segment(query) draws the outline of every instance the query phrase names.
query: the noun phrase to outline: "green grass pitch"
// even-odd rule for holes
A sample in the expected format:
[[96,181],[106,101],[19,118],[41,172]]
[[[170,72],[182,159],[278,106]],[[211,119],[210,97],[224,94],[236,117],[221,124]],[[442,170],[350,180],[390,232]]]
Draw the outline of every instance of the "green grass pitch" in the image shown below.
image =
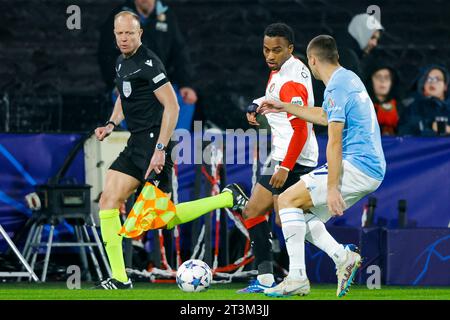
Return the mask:
[[312,284],[310,296],[302,297],[278,298],[270,298],[260,294],[237,294],[236,290],[243,288],[247,284],[243,283],[221,284],[213,284],[208,291],[197,293],[185,293],[178,289],[177,284],[136,283],[133,290],[124,291],[106,290],[87,290],[93,285],[89,283],[82,283],[80,290],[69,290],[64,282],[37,284],[24,282],[20,283],[0,283],[0,300],[272,300],[287,300],[291,299],[304,300],[450,300],[450,287],[413,287],[383,286],[379,289],[369,290],[366,286],[353,285],[347,295],[342,298],[336,298],[336,286],[331,284]]

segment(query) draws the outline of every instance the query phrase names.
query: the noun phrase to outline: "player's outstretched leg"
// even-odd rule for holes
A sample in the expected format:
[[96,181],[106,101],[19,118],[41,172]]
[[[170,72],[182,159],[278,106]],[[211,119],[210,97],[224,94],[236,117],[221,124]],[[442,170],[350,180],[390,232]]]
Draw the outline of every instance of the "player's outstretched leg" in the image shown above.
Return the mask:
[[224,208],[231,208],[236,211],[242,212],[248,200],[248,197],[243,190],[238,184],[234,183],[226,186],[219,195],[213,196],[188,202],[182,203],[176,205],[176,216],[170,221],[169,221],[166,228],[171,229],[178,225],[186,223],[194,220],[205,214],[217,209]]
[[177,204],[176,206],[172,205],[167,205],[167,203],[171,203],[167,195],[152,184],[146,186],[148,195],[147,198],[135,203],[132,210],[124,224],[124,225],[119,234],[133,238],[145,231],[156,229],[171,229],[178,225],[186,223],[194,220],[205,214],[217,209],[226,208],[232,208],[238,211],[242,211],[248,200],[248,198],[242,189],[238,184],[231,184],[226,186],[220,194],[213,196],[192,201]]
[[228,192],[232,194],[233,198],[233,203],[232,210],[242,213],[249,199],[239,184],[233,183],[232,184],[228,184],[222,191],[223,192]]

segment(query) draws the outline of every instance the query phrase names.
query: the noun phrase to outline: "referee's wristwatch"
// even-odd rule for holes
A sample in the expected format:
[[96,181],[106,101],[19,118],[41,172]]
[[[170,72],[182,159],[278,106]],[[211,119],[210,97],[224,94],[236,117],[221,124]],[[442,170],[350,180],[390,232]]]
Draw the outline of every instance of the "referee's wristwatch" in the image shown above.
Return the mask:
[[110,120],[106,122],[104,126],[106,127],[107,126],[110,124],[112,124],[114,127],[115,128],[118,126],[115,124],[116,123]]
[[156,146],[156,150],[161,151],[166,151],[167,149],[167,147],[162,143],[157,143]]

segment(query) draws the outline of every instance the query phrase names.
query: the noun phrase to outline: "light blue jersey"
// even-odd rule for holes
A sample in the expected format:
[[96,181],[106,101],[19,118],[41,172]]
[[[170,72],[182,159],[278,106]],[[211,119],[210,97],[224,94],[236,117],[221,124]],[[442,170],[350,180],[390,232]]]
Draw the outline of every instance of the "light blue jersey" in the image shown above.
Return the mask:
[[341,122],[345,123],[343,131],[343,159],[348,161],[365,174],[370,177],[380,181],[384,178],[386,168],[386,164],[381,143],[381,135],[374,107],[364,85],[358,76],[353,72],[341,67],[334,72],[329,81],[324,93],[324,101],[322,106],[327,114],[328,122]]

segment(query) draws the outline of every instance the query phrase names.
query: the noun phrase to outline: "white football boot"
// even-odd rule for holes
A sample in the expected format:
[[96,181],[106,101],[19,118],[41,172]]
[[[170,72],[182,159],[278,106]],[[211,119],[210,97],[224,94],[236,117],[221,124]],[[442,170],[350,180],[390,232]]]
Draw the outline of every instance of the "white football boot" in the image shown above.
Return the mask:
[[310,284],[308,279],[302,280],[296,280],[286,277],[283,281],[274,287],[264,289],[264,295],[272,297],[287,297],[295,295],[304,296],[310,293]]

